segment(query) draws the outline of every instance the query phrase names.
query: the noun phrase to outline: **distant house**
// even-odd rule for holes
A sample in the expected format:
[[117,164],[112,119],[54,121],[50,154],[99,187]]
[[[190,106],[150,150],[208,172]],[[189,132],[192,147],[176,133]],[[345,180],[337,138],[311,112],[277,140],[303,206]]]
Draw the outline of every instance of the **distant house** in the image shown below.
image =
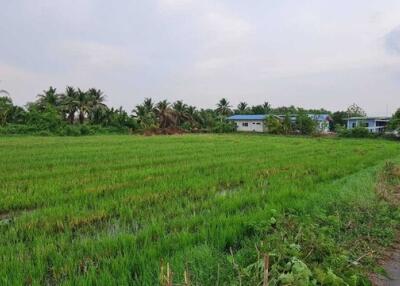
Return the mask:
[[358,127],[362,127],[366,128],[372,133],[380,133],[384,131],[387,125],[390,120],[390,117],[352,117],[347,119],[347,127],[348,129],[352,129]]
[[[235,115],[228,117],[228,120],[235,122],[236,124],[237,131],[248,132],[266,132],[267,128],[265,124],[266,119],[270,115],[257,114],[255,115]],[[328,114],[308,114],[309,117],[316,121],[318,130],[324,133],[329,131],[329,122],[332,120]],[[289,115],[290,120],[294,123],[297,119],[297,115]],[[285,115],[272,115],[281,120],[283,120],[287,116]]]
[[228,117],[228,120],[235,122],[236,124],[237,131],[248,132],[264,132],[266,131],[265,120],[267,116],[268,115],[259,114],[257,115],[235,115]]
[[[332,119],[329,114],[306,114],[317,123],[317,130],[320,132],[325,133],[329,132],[330,123],[332,120]],[[297,115],[289,115],[289,117],[292,123],[295,123],[297,118]],[[285,115],[278,115],[279,118],[283,120],[287,116]]]

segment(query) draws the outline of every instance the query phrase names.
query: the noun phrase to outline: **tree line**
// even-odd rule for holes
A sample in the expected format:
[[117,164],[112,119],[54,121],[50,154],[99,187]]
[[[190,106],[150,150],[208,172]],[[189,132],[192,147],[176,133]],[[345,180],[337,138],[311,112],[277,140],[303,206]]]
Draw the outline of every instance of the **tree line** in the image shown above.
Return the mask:
[[[240,102],[235,109],[227,99],[223,98],[217,102],[215,108],[199,108],[185,103],[181,100],[171,103],[166,100],[155,102],[150,98],[145,98],[141,104],[136,105],[134,109],[129,112],[120,107],[116,108],[107,106],[105,102],[105,95],[100,89],[92,88],[85,90],[67,86],[63,92],[58,92],[56,88],[50,87],[37,96],[35,101],[29,103],[22,107],[14,104],[8,92],[4,90],[0,91],[4,95],[0,97],[0,133],[33,133],[69,135],[75,135],[97,133],[123,133],[147,130],[157,130],[176,129],[192,132],[232,132],[235,128],[234,123],[227,120],[228,116],[235,114],[253,114],[286,115],[285,119],[277,121],[273,116],[266,122],[271,133],[281,133],[286,134],[295,129],[308,135],[314,127],[306,114],[330,114],[333,120],[331,124],[331,130],[344,125],[346,118],[356,116],[366,116],[365,112],[361,108],[354,104],[344,111],[331,112],[325,109],[305,109],[293,106],[273,108],[267,101],[262,104],[250,106],[245,102]],[[289,115],[298,115],[295,128],[288,118]],[[400,119],[391,125],[395,128],[400,125]],[[397,111],[398,117],[400,118],[400,111]]]

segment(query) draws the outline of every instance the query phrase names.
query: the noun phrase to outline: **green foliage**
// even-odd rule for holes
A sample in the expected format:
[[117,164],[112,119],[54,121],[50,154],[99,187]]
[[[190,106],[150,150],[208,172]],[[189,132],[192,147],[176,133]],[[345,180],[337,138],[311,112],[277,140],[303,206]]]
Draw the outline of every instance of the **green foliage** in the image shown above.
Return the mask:
[[268,133],[275,134],[282,134],[283,132],[283,126],[281,120],[275,116],[272,115],[267,118],[265,123],[267,128]]
[[216,111],[219,115],[226,116],[230,115],[232,112],[232,110],[230,108],[231,106],[229,102],[226,98],[222,98],[217,104],[217,108]]
[[388,126],[390,130],[399,130],[400,128],[400,108],[393,114],[392,118],[389,123]]
[[296,122],[295,129],[299,131],[300,133],[305,135],[309,135],[313,134],[316,130],[316,128],[317,126],[315,121],[306,114],[304,113],[300,113],[296,118]]
[[6,96],[2,96],[1,98],[0,96],[0,126],[4,126],[7,122],[10,115],[13,109],[13,104],[11,98],[10,98]]
[[58,128],[64,124],[61,118],[59,113],[56,108],[51,106],[47,106],[45,110],[41,110],[36,106],[33,105],[29,108],[26,119],[27,124],[36,128],[36,129],[51,132],[55,132]]
[[220,118],[222,119],[216,121],[215,124],[212,129],[212,132],[219,133],[227,133],[232,132],[234,131],[236,127],[235,123],[227,120],[223,118]]
[[353,104],[349,106],[346,111],[348,117],[365,117],[366,115],[366,113],[362,108],[355,104]]
[[336,127],[341,126],[341,127],[345,127],[346,123],[346,120],[349,116],[347,112],[345,111],[337,111],[332,114],[332,128],[335,132],[336,131]]
[[350,129],[342,128],[338,128],[337,131],[338,136],[342,137],[353,138],[374,138],[379,136],[379,134],[377,134],[369,132],[367,128],[361,127],[357,127]]

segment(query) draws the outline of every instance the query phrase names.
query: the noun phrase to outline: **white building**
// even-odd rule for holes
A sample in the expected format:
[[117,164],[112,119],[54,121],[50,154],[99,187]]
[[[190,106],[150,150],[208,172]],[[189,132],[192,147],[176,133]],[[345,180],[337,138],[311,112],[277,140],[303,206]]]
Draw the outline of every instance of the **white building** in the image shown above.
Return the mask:
[[354,117],[347,119],[347,127],[348,129],[352,129],[358,127],[362,127],[367,129],[372,133],[379,133],[384,132],[385,129],[390,120],[390,117]]
[[[234,121],[236,123],[237,131],[246,132],[267,132],[267,127],[265,126],[265,122],[268,115],[257,114],[255,115],[235,115],[228,117],[228,120]],[[327,114],[308,114],[308,116],[314,120],[317,124],[317,128],[319,132],[325,133],[329,132],[329,124],[331,120],[330,116]],[[296,122],[297,115],[290,115],[289,117],[293,124]],[[273,115],[277,118],[283,121],[286,115]]]
[[267,115],[233,115],[228,118],[228,120],[234,121],[236,123],[237,131],[248,132],[262,132],[266,131],[265,128],[265,120]]

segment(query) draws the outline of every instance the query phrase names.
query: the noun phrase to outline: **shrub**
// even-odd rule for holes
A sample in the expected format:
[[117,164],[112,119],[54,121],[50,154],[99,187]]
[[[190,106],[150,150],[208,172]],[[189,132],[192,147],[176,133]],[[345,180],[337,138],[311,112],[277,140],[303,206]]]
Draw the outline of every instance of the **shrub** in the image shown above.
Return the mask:
[[265,125],[266,123],[268,133],[275,134],[282,134],[283,132],[283,127],[281,122],[277,117],[273,116],[269,116],[266,120]]
[[337,133],[339,137],[364,138],[374,138],[380,135],[374,133],[370,133],[368,129],[363,127],[356,127],[352,129],[350,129],[340,128]]
[[218,121],[216,123],[212,130],[213,132],[218,133],[226,133],[233,132],[236,128],[236,126],[234,122],[229,121],[225,119],[224,120]]
[[296,124],[295,128],[302,134],[306,135],[310,135],[314,133],[316,130],[316,122],[306,114],[302,113],[303,114],[299,114],[296,120]]

